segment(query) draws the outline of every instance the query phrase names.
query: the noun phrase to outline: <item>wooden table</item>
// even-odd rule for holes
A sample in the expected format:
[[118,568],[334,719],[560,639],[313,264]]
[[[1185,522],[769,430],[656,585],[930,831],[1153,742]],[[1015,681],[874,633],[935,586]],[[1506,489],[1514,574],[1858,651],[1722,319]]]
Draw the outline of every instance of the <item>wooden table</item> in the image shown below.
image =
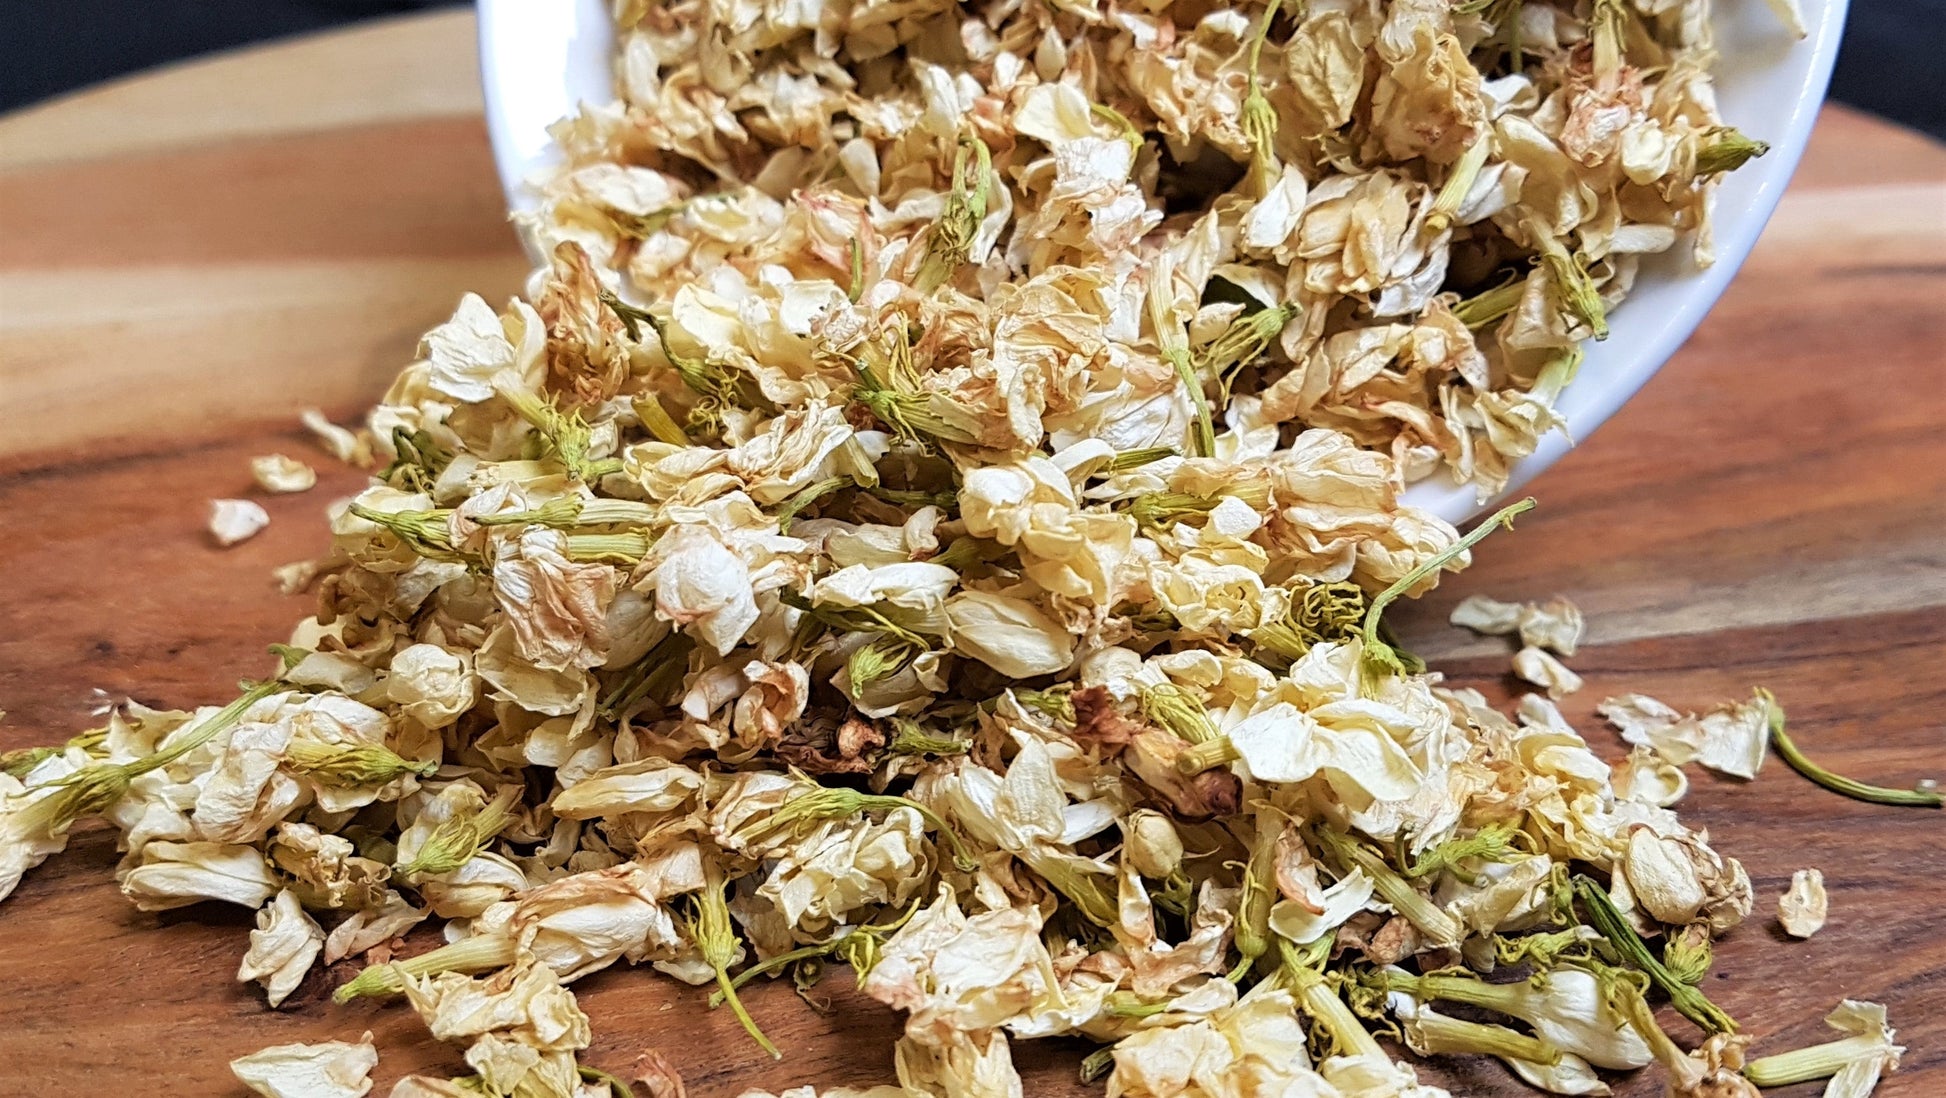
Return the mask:
[[[318,490],[266,500],[271,529],[237,549],[214,549],[202,531],[209,498],[249,494],[248,457],[276,450],[322,459],[293,420],[304,405],[354,418],[465,289],[504,300],[526,269],[504,220],[479,116],[468,14],[451,12],[259,49],[115,84],[0,121],[0,709],[0,749],[64,739],[106,698],[185,707],[222,701],[305,608],[272,589],[266,570],[319,549],[324,503],[357,488],[360,475],[325,462]],[[1901,786],[1946,766],[1946,149],[1834,108],[1762,244],[1723,302],[1662,376],[1601,432],[1533,486],[1543,505],[1424,603],[1398,615],[1410,642],[1461,681],[1507,696],[1508,650],[1443,627],[1450,604],[1474,591],[1511,599],[1569,593],[1588,611],[1593,637],[1572,664],[1589,682],[1566,706],[1601,753],[1619,756],[1618,740],[1588,715],[1596,699],[1629,689],[1695,708],[1768,684],[1786,703],[1805,747],[1841,771]],[[338,972],[314,974],[280,1011],[233,978],[250,915],[211,906],[157,917],[134,912],[115,892],[112,836],[91,826],[0,909],[0,1098],[61,1093],[239,1094],[226,1060],[270,1043],[377,1035],[381,1087],[406,1070],[462,1070],[403,1008],[328,1003]],[[1860,806],[1814,788],[1773,760],[1754,784],[1697,778],[1684,812],[1747,865],[1760,895],[1756,915],[1722,944],[1709,991],[1769,1051],[1823,1039],[1820,1018],[1842,995],[1884,1001],[1913,1051],[1881,1096],[1946,1094],[1946,890],[1940,864],[1941,813]],[[724,1014],[651,972],[617,967],[576,985],[597,1035],[586,1061],[619,1073],[647,1046],[665,1049],[699,1098],[728,1098],[747,1085],[886,1082],[897,1019],[877,1005],[842,992],[820,1016],[777,987],[755,994],[756,1014],[789,1055],[771,1065]],[[1822,867],[1832,893],[1831,923],[1808,943],[1783,938],[1773,906],[1792,870]],[[1018,1046],[1032,1096],[1099,1093],[1070,1083],[1077,1045]],[[1525,1093],[1493,1065],[1431,1073],[1467,1093]],[[1621,1084],[1622,1094],[1660,1094],[1652,1072]]]

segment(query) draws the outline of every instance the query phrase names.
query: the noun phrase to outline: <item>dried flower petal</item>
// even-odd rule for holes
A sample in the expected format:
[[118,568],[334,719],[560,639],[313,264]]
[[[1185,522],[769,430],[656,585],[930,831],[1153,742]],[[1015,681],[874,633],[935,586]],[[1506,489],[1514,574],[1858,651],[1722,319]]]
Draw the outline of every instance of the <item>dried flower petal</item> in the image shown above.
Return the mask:
[[316,471],[301,461],[281,454],[271,454],[252,458],[250,463],[253,479],[264,490],[275,493],[293,493],[306,491],[316,484]]
[[1664,758],[1679,766],[1694,761],[1719,772],[1746,779],[1754,778],[1765,757],[1768,738],[1769,703],[1759,696],[1742,703],[1724,703],[1699,716],[1681,714],[1656,700],[1640,695],[1626,695],[1603,701],[1596,710],[1620,730],[1625,742],[1649,746]]
[[246,1087],[267,1098],[361,1098],[371,1090],[370,1072],[377,1066],[378,1054],[368,1031],[358,1043],[330,1042],[273,1046],[230,1062],[231,1070]]
[[1780,923],[1788,933],[1797,938],[1809,938],[1824,926],[1827,916],[1827,900],[1821,871],[1814,868],[1795,870],[1788,889],[1779,899],[1778,910]]
[[278,1006],[305,976],[324,944],[324,931],[304,912],[295,892],[285,890],[257,914],[257,929],[251,931],[250,944],[238,974],[238,980],[258,980],[264,984],[269,1006]]
[[262,507],[253,501],[236,499],[212,500],[208,525],[209,532],[219,545],[226,547],[237,544],[252,537],[268,526],[269,517]]

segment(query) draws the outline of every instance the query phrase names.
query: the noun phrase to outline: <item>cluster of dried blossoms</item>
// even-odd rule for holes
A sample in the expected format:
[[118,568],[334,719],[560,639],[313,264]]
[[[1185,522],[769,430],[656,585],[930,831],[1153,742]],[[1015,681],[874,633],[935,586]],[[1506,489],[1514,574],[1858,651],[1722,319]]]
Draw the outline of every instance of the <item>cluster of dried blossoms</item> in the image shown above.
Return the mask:
[[[1249,4],[625,2],[620,101],[560,126],[567,161],[530,226],[553,260],[503,313],[470,296],[395,382],[361,436],[320,424],[336,452],[383,468],[333,519],[334,552],[285,575],[319,599],[269,678],[220,711],[124,710],[66,746],[10,756],[0,783],[0,896],[90,814],[123,830],[122,890],[145,911],[219,898],[260,910],[242,972],[278,1003],[317,961],[373,960],[339,996],[403,996],[478,1073],[463,1080],[406,1079],[393,1095],[594,1095],[624,1085],[576,1065],[590,1029],[565,984],[624,959],[703,986],[740,1015],[743,983],[848,964],[866,993],[908,1014],[888,1096],[1018,1096],[1009,1040],[1069,1033],[1103,1044],[1084,1067],[1115,1095],[1438,1095],[1375,1041],[1386,1032],[1417,1052],[1485,1051],[1558,1093],[1604,1093],[1597,1071],[1664,1063],[1682,1095],[1747,1092],[1734,1023],[1698,990],[1712,941],[1751,911],[1748,876],[1670,812],[1685,761],[1760,756],[1769,700],[1699,719],[1619,698],[1614,712],[1642,745],[1618,778],[1539,696],[1508,717],[1419,667],[1380,627],[1385,603],[1426,589],[1478,539],[1399,502],[1403,484],[1443,466],[1490,493],[1555,420],[1550,404],[1646,252],[1707,244],[1708,179],[1756,151],[1711,110],[1704,3]],[[362,1095],[376,1055],[369,1043],[273,1048],[236,1066],[262,1094]],[[1850,1037],[1752,1078],[1846,1077],[1854,1095],[1898,1055],[1880,1011],[1849,1003],[1833,1019]],[[1474,605],[1479,621],[1526,638],[1535,680],[1562,690],[1580,621],[1570,608]],[[1653,991],[1712,1036],[1698,1053],[1677,1048],[1648,1011]],[[389,964],[390,942],[430,919],[448,944]],[[1439,1002],[1493,1010],[1501,1024],[1439,1014]]]
[[[1721,124],[1713,101],[1708,0],[1486,0],[1238,4],[787,0],[622,1],[617,103],[587,109],[554,129],[566,159],[527,226],[546,254],[566,242],[621,274],[618,290],[649,305],[656,334],[646,355],[669,367],[644,386],[692,436],[745,442],[772,413],[866,403],[885,427],[998,459],[1098,442],[1125,453],[1163,446],[1239,462],[1290,449],[1301,428],[1323,429],[1392,459],[1372,466],[1408,483],[1443,469],[1490,495],[1558,419],[1552,405],[1648,254],[1684,247],[1708,263],[1711,182],[1764,148]],[[607,397],[628,367],[610,360],[611,376],[577,376],[580,396]]]

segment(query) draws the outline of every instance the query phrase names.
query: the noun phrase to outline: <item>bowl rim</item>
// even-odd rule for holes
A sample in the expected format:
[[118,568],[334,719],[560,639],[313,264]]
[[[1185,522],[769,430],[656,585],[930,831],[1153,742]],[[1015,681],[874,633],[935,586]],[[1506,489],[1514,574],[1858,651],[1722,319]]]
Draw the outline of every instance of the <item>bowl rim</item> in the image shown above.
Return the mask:
[[[1565,426],[1542,436],[1533,452],[1510,462],[1508,483],[1490,497],[1480,499],[1472,487],[1456,483],[1445,470],[1407,486],[1400,499],[1458,525],[1478,516],[1520,490],[1592,434],[1655,376],[1700,324],[1744,263],[1776,208],[1804,152],[1823,103],[1838,50],[1849,0],[1806,0],[1802,5],[1807,35],[1749,78],[1793,74],[1794,94],[1757,136],[1769,142],[1769,153],[1739,169],[1717,189],[1713,219],[1714,264],[1639,286],[1613,315],[1609,341],[1584,343],[1587,358],[1556,404]],[[537,203],[527,181],[560,159],[546,128],[585,103],[612,100],[612,32],[606,0],[478,0],[479,57],[487,127],[497,172],[512,215],[531,211]],[[1715,19],[1775,19],[1766,0],[1732,0],[1712,14]],[[528,233],[520,231],[522,243],[537,262],[542,261]],[[1726,49],[1719,64],[1746,59]],[[1672,294],[1649,294],[1671,282]],[[1773,37],[1790,38],[1778,23]]]

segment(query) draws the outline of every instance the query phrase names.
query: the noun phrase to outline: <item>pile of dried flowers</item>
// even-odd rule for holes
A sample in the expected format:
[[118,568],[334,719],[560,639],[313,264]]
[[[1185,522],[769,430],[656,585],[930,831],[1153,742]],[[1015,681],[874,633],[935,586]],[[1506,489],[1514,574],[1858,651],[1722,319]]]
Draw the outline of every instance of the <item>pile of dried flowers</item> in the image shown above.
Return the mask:
[[[576,1064],[590,1029],[566,984],[624,959],[713,990],[768,1049],[736,991],[751,979],[851,967],[863,992],[907,1013],[889,1096],[1019,1096],[1009,1041],[1068,1033],[1101,1043],[1082,1069],[1115,1096],[1435,1096],[1374,1034],[1421,1053],[1486,1052],[1556,1093],[1605,1093],[1600,1071],[1663,1063],[1676,1093],[1698,1097],[1833,1073],[1860,1095],[1899,1054],[1879,1008],[1848,1002],[1831,1017],[1843,1041],[1745,1066],[1734,1022],[1699,990],[1713,940],[1751,912],[1749,877],[1671,812],[1688,761],[1754,773],[1779,710],[1767,696],[1692,718],[1637,696],[1608,706],[1637,751],[1612,771],[1538,694],[1507,716],[1429,672],[1387,638],[1385,605],[1424,591],[1522,503],[1468,535],[1399,499],[1405,484],[1443,469],[1490,496],[1557,419],[1551,405],[1647,253],[1683,246],[1707,260],[1710,181],[1760,150],[1714,114],[1706,2],[1487,0],[1238,4],[891,0],[621,2],[620,98],[557,127],[566,160],[526,227],[551,261],[504,311],[469,295],[356,433],[318,424],[340,456],[373,460],[372,485],[332,511],[333,551],[283,574],[318,597],[270,676],[224,708],[177,714],[129,706],[65,746],[9,755],[0,784],[0,896],[93,814],[123,831],[122,891],[143,911],[225,899],[260,911],[241,972],[278,1004],[316,963],[360,957],[430,920],[447,945],[363,971],[338,996],[402,996],[476,1074],[403,1080],[393,1095],[593,1096],[628,1085]],[[264,1095],[363,1095],[377,1054],[369,1042],[273,1048],[234,1065]],[[1468,603],[1462,624],[1522,636],[1521,674],[1559,695],[1582,623],[1571,606]],[[1647,996],[1663,995],[1708,1038],[1686,1053],[1655,1023]],[[310,469],[274,454],[258,463],[267,487],[309,488]],[[1823,921],[1823,891],[1806,878],[1790,925]],[[666,1096],[682,1083],[658,1067],[638,1084]],[[1445,1002],[1491,1011],[1496,1023],[1440,1014]]]

